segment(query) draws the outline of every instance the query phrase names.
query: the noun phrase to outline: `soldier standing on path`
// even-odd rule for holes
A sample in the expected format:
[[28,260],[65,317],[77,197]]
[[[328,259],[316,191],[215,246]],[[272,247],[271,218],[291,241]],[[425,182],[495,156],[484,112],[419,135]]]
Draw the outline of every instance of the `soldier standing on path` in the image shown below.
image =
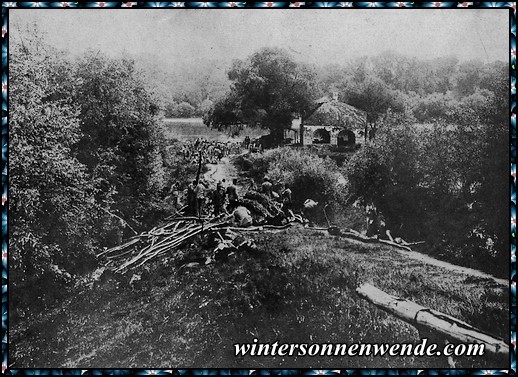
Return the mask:
[[224,206],[226,197],[226,193],[224,188],[222,182],[218,182],[217,187],[213,194],[214,215],[217,216],[221,213],[224,212]]
[[180,197],[179,190],[179,186],[178,182],[174,182],[170,189],[170,196],[172,205],[174,210],[177,210],[179,207],[179,195]]
[[365,210],[366,210],[367,218],[367,231],[366,235],[367,237],[371,237],[375,236],[378,232],[378,219],[377,212],[376,208],[372,202],[368,204],[367,203]]
[[272,196],[272,189],[273,185],[272,184],[269,180],[268,177],[264,177],[263,184],[262,182],[261,189],[262,193],[268,197],[269,198],[273,197]]
[[238,179],[234,178],[231,185],[227,187],[227,194],[229,201],[229,210],[232,211],[236,208],[238,204],[238,200],[237,187],[237,180]]
[[203,208],[205,200],[205,192],[206,186],[200,181],[195,185],[194,192],[195,192],[196,212],[195,216],[202,217],[203,213]]
[[198,211],[197,206],[196,193],[195,189],[197,185],[195,179],[194,181],[188,185],[187,192],[187,213],[192,216],[196,216]]
[[284,185],[284,189],[282,192],[281,197],[282,195],[283,210],[287,216],[291,216],[290,212],[292,207],[292,190],[286,185]]

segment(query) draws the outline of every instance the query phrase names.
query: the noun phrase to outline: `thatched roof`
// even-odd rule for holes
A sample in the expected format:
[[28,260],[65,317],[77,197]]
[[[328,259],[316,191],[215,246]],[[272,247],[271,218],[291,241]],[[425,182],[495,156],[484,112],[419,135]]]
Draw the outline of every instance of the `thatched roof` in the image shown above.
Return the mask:
[[355,129],[364,127],[366,122],[367,117],[367,113],[352,106],[334,99],[328,100],[316,101],[318,106],[314,112],[304,121],[305,125],[333,126],[332,127]]

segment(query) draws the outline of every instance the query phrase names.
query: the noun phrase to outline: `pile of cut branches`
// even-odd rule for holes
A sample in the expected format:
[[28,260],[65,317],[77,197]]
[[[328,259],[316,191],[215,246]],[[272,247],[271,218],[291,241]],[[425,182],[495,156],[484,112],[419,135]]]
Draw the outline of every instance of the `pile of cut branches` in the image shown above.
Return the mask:
[[210,219],[193,217],[177,217],[171,220],[166,224],[160,227],[156,227],[131,238],[124,244],[108,249],[97,255],[98,258],[105,258],[107,261],[106,265],[111,268],[116,272],[125,272],[142,266],[149,261],[155,258],[171,252],[189,240],[198,235],[209,230],[226,225],[231,220],[231,216],[222,218],[220,217]]

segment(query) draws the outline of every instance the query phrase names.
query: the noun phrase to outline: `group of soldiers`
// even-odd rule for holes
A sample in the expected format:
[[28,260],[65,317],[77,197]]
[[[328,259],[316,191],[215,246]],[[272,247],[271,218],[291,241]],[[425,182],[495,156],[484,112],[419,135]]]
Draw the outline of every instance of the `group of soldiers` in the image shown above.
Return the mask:
[[255,152],[262,153],[263,151],[263,147],[261,143],[257,140],[253,140],[248,136],[246,136],[243,141],[243,145],[245,149],[249,150],[251,152]]
[[[189,216],[201,217],[208,216],[219,216],[223,214],[233,214],[235,225],[240,226],[247,226],[252,225],[253,221],[250,211],[239,202],[244,193],[240,193],[236,177],[230,183],[224,179],[217,182],[215,187],[202,180],[193,180],[187,187],[184,194],[180,193],[179,186],[176,182],[171,189],[171,196],[175,209],[181,209],[182,203],[186,204],[184,213]],[[304,203],[302,210],[303,217],[294,213],[293,194],[289,186],[281,182],[275,182],[266,176],[260,185],[251,184],[247,190],[259,192],[269,199],[279,209],[284,213],[285,218],[299,220],[304,223],[312,224],[318,213],[322,211],[318,202],[308,198]],[[391,233],[386,224],[385,216],[370,202],[365,208],[367,217],[367,237],[382,238],[394,241]]]
[[187,142],[182,146],[181,153],[184,160],[189,160],[194,164],[198,164],[201,157],[201,163],[205,164],[209,163],[214,164],[218,163],[222,158],[231,154],[236,154],[240,152],[240,147],[238,143],[227,141],[228,142],[214,141],[210,141],[203,138],[198,138],[192,142]]
[[[190,215],[200,217],[208,213],[211,206],[212,206],[214,216],[218,216],[223,213],[230,213],[236,209],[239,205],[240,196],[238,192],[237,180],[235,177],[231,182],[227,183],[226,179],[218,181],[215,188],[210,188],[208,184],[202,180],[197,181],[193,180],[187,187],[186,201],[187,207],[186,211]],[[273,201],[279,204],[283,211],[288,215],[292,209],[292,191],[286,184],[280,183],[275,185],[266,176],[260,187],[249,187],[260,192]]]
[[202,217],[208,210],[208,209],[212,203],[213,210],[213,214],[217,216],[235,208],[238,199],[237,188],[237,180],[233,179],[231,183],[227,185],[225,178],[221,181],[217,182],[215,189],[210,189],[209,185],[205,182],[200,180],[198,181],[195,180],[190,183],[187,188],[186,201],[187,206],[186,213],[192,216]]
[[[175,183],[171,188],[170,193],[175,209],[179,209],[183,201],[186,205],[186,215],[201,217],[212,214],[216,216],[223,214],[234,214],[235,220],[239,225],[245,226],[252,224],[252,218],[249,210],[239,204],[240,197],[238,192],[237,179],[233,178],[231,183],[224,179],[216,183],[215,189],[202,180],[195,180],[188,184],[185,195],[179,192],[179,184]],[[181,151],[183,158],[197,164],[204,163],[216,163],[226,156],[240,153],[242,147],[249,150],[262,149],[260,144],[254,143],[247,135],[241,145],[236,143],[230,142],[209,141],[203,138],[199,138],[192,142],[188,142],[184,144]],[[281,182],[274,182],[266,176],[259,186],[253,182],[248,189],[262,193],[280,208],[287,218],[296,218],[301,216],[293,213],[293,205],[292,190],[285,184]],[[367,225],[367,236],[387,238],[392,241],[393,239],[389,229],[387,228],[384,215],[371,203],[366,205]],[[314,215],[319,211],[319,203],[308,198],[304,203],[302,213],[307,221],[311,224],[311,219],[318,216]]]

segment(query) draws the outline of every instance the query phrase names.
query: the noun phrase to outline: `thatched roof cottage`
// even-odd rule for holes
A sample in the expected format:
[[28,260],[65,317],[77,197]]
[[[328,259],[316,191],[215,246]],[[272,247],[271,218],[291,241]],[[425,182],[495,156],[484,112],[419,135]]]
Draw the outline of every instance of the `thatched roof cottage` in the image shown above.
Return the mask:
[[335,93],[332,99],[325,97],[315,101],[315,109],[304,119],[298,118],[293,120],[291,128],[285,133],[286,138],[295,143],[300,143],[304,145],[321,144],[326,144],[342,146],[349,146],[362,143],[364,142],[367,123],[367,113],[345,103],[339,101]]

